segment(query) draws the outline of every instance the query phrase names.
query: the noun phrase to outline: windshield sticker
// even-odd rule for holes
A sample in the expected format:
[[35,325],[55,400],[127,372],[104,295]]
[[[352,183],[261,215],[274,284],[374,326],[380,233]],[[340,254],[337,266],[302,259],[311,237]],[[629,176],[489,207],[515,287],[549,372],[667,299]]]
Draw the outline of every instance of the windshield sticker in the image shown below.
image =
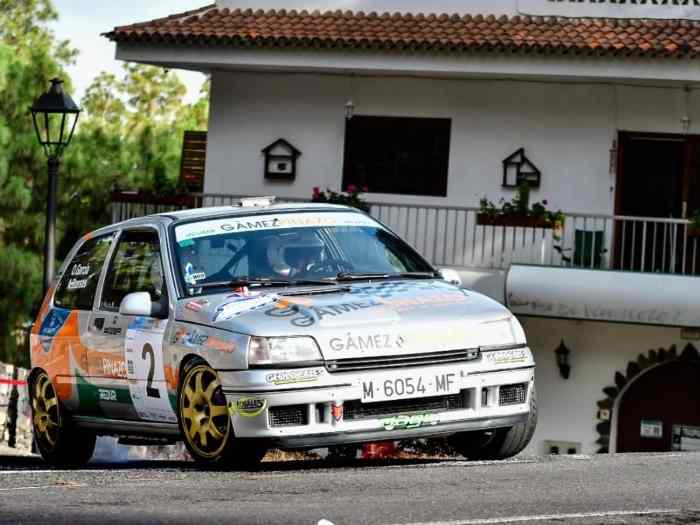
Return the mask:
[[185,247],[184,242],[198,238],[242,232],[297,228],[342,227],[369,227],[380,228],[380,225],[368,216],[361,213],[345,212],[327,212],[323,213],[298,213],[241,217],[203,221],[181,225],[176,228],[176,241],[179,246]]
[[277,301],[279,297],[275,294],[268,294],[262,293],[250,292],[246,294],[234,294],[228,297],[228,300],[217,308],[212,319],[213,323],[227,321],[233,319],[243,314],[266,306]]
[[192,286],[196,286],[199,281],[206,279],[206,273],[202,272],[196,272],[193,264],[188,262],[185,267],[184,274],[184,279],[186,283]]

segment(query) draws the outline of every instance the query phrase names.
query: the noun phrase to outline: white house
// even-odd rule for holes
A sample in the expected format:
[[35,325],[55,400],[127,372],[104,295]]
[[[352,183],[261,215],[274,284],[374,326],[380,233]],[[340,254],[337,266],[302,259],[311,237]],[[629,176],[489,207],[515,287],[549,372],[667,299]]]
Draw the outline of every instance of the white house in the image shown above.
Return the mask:
[[[424,13],[395,13],[399,2],[353,2],[365,11],[240,10],[233,0],[219,0],[216,5],[162,19],[117,28],[108,34],[122,60],[207,72],[213,76],[203,203],[229,202],[233,195],[275,195],[291,199],[310,199],[313,187],[344,189],[350,184],[367,187],[373,214],[397,231],[435,264],[459,268],[467,285],[505,302],[522,319],[538,362],[539,424],[530,453],[692,449],[700,432],[700,357],[692,345],[700,336],[700,254],[689,219],[700,206],[700,1],[653,2],[518,0],[442,2],[452,14],[428,14],[444,6],[426,2]],[[566,212],[563,232],[543,223],[483,218],[477,209],[481,198],[511,200],[519,180],[531,181],[531,199]],[[143,209],[115,203],[116,219]]]

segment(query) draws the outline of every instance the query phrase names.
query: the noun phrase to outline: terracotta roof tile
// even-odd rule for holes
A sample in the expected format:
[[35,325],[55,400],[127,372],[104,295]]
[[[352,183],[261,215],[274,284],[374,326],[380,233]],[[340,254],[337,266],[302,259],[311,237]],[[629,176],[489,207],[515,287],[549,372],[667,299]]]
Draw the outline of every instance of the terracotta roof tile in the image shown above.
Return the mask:
[[120,42],[196,45],[217,45],[386,49],[408,49],[458,51],[481,50],[610,55],[630,55],[682,57],[700,56],[700,22],[671,20],[586,19],[551,17],[472,15],[377,13],[330,11],[263,10],[218,8],[211,4],[200,9],[146,22],[118,27],[105,35],[113,41]]

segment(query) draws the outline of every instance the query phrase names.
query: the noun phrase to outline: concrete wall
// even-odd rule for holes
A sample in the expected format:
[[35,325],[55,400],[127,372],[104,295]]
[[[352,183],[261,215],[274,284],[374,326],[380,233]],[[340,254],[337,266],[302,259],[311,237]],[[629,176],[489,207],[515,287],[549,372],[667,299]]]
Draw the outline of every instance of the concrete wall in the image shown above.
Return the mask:
[[[543,173],[542,187],[533,193],[533,200],[548,199],[551,206],[570,212],[612,213],[615,178],[609,174],[610,150],[618,130],[681,133],[681,118],[687,114],[692,119],[690,132],[700,132],[700,95],[695,91],[687,96],[682,89],[591,84],[527,82],[492,80],[439,80],[402,77],[355,77],[303,74],[240,73],[214,72],[205,192],[260,195],[265,194],[308,198],[314,186],[340,188],[342,177],[346,101],[354,100],[357,115],[375,115],[452,118],[452,135],[447,199],[376,194],[369,195],[372,201],[464,206],[477,206],[479,198],[484,195],[495,201],[502,197],[510,199],[514,192],[501,189],[503,159],[521,146]],[[261,149],[282,136],[302,151],[295,183],[271,183],[264,181]]]
[[[539,403],[539,423],[533,439],[525,454],[545,454],[544,440],[581,442],[583,453],[594,453],[600,448],[595,442],[600,437],[596,431],[598,409],[596,401],[606,398],[601,389],[613,385],[615,371],[624,372],[629,362],[636,360],[638,355],[651,349],[668,348],[675,344],[681,350],[688,342],[681,339],[679,328],[667,328],[580,321],[549,320],[523,317],[521,320],[537,363],[536,381]],[[554,351],[563,339],[570,350],[571,377],[567,380],[561,378],[556,364]]]

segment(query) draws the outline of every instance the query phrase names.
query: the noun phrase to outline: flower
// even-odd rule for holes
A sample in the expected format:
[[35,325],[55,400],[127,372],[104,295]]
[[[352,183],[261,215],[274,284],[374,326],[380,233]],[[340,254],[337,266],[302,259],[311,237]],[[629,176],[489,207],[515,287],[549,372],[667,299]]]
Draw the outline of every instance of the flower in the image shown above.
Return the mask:
[[347,192],[351,194],[353,194],[358,193],[358,189],[356,185],[352,184],[349,184],[347,188]]
[[548,200],[546,199],[545,198],[542,202],[543,205],[546,206],[548,205]]
[[313,197],[316,198],[320,197],[321,192],[319,187],[314,187],[313,190]]
[[369,192],[369,190],[368,186],[364,186],[362,190],[365,193]]

